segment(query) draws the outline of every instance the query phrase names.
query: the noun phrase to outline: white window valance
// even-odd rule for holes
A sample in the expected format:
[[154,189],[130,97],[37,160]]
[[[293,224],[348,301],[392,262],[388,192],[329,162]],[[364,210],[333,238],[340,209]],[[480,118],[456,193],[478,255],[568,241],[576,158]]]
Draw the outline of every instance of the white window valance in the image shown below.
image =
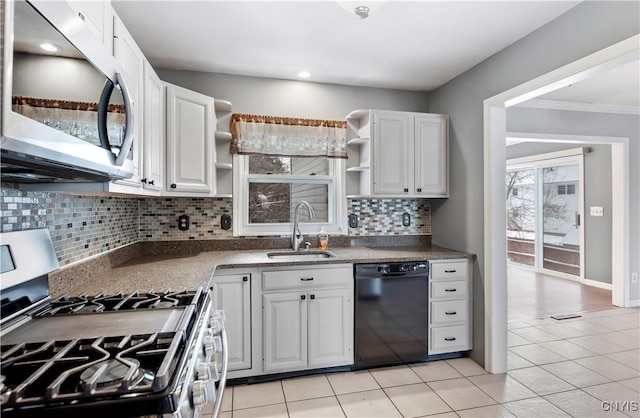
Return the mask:
[[230,149],[232,154],[255,154],[276,155],[294,157],[314,157],[347,158],[346,149],[346,121],[306,119],[240,114],[233,114],[231,122],[232,143]]

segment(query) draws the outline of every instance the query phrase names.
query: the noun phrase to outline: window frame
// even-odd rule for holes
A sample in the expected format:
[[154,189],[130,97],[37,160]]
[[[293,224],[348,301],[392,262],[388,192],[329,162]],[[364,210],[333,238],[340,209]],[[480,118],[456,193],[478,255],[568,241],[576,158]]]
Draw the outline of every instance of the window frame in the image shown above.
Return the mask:
[[285,223],[265,223],[255,224],[249,223],[249,182],[314,183],[328,185],[328,222],[307,222],[299,224],[302,235],[316,234],[323,228],[331,235],[347,235],[347,204],[345,184],[345,159],[328,158],[329,175],[321,175],[259,174],[249,174],[249,155],[233,154],[233,237],[252,236],[290,236],[293,228],[293,222]]

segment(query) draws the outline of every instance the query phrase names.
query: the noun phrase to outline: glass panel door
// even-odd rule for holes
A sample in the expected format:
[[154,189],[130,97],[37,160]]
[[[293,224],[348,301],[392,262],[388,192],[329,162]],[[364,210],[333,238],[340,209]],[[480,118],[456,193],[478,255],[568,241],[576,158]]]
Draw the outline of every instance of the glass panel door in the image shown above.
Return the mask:
[[547,274],[555,272],[558,276],[569,275],[582,277],[582,268],[581,245],[583,237],[581,222],[581,215],[583,203],[582,172],[582,156],[569,157],[543,160],[533,160],[509,166],[506,173],[506,205],[507,259],[509,263],[530,266]]
[[542,241],[542,263],[539,267],[563,273],[580,276],[581,207],[580,202],[581,187],[580,182],[580,168],[579,164],[549,166],[538,170],[542,180],[541,197],[541,228],[543,232]]
[[535,266],[536,208],[536,169],[520,169],[507,172],[506,181],[507,211],[507,250],[508,261],[514,263]]

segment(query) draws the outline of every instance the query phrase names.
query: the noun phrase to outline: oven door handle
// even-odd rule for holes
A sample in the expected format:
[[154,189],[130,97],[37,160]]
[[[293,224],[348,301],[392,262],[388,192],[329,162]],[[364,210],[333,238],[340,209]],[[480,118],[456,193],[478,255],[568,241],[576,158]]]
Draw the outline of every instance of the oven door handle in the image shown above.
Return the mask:
[[228,346],[226,332],[224,329],[221,331],[222,349],[222,364],[221,377],[219,381],[217,397],[215,402],[214,411],[212,417],[217,418],[220,410],[225,387],[227,378],[228,358]]

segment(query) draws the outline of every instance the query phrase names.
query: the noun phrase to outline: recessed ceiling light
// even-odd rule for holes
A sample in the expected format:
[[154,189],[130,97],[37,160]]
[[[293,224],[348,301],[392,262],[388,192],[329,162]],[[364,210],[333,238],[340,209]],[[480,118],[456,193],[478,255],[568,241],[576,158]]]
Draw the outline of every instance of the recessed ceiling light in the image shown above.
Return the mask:
[[307,70],[303,70],[298,72],[297,73],[298,77],[303,78],[309,78],[311,76],[310,72],[306,71]]
[[40,44],[40,46],[42,49],[50,52],[54,52],[58,51],[58,48],[52,44],[50,43],[44,43]]

